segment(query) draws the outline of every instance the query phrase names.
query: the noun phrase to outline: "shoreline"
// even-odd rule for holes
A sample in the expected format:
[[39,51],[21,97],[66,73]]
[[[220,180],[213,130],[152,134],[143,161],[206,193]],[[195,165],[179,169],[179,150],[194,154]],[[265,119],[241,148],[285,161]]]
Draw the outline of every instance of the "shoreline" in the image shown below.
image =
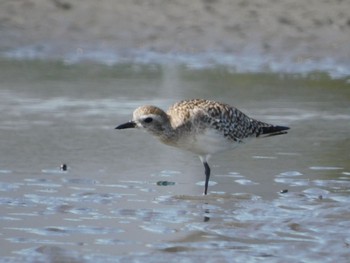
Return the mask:
[[350,2],[344,1],[333,2],[314,0],[281,1],[267,0],[256,1],[222,0],[195,0],[190,2],[183,0],[164,2],[157,0],[111,1],[107,0],[96,1],[92,0],[79,1],[64,0],[20,0],[0,2],[0,35],[0,57],[17,59],[56,59],[71,63],[85,61],[91,61],[111,65],[125,62],[136,63],[145,63],[149,61],[156,63],[170,62],[211,66],[216,65],[226,65],[241,71],[305,72],[316,71],[324,71],[335,77],[350,76],[350,15],[345,11],[350,9]]
[[190,69],[198,70],[225,67],[232,72],[241,73],[270,73],[293,74],[309,75],[315,73],[324,73],[333,79],[348,79],[350,75],[350,67],[349,63],[340,64],[339,62],[333,59],[327,58],[316,60],[305,58],[300,58],[296,60],[292,57],[276,58],[277,57],[255,55],[249,54],[237,56],[227,53],[218,52],[188,53],[162,53],[150,51],[126,51],[119,53],[109,50],[98,50],[77,48],[77,50],[63,54],[53,55],[50,49],[31,47],[26,47],[4,52],[0,52],[0,59],[24,61],[57,61],[67,65],[72,65],[82,63],[91,63],[109,66],[115,66],[125,64],[154,65],[166,66],[169,65],[183,65]]

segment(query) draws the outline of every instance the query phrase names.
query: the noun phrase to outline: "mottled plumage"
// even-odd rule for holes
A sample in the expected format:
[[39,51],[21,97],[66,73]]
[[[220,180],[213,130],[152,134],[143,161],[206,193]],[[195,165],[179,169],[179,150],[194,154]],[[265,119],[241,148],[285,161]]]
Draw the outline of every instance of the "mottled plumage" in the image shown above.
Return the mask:
[[201,160],[205,167],[206,181],[204,194],[207,194],[208,183],[210,175],[210,169],[207,162],[211,154],[231,149],[250,138],[283,134],[290,128],[282,126],[276,126],[253,119],[244,114],[236,108],[226,104],[208,100],[196,99],[179,102],[170,107],[166,113],[158,107],[152,106],[141,106],[134,111],[132,121],[118,126],[116,129],[135,128],[144,128],[149,132],[161,140],[163,143],[193,152],[199,155]]

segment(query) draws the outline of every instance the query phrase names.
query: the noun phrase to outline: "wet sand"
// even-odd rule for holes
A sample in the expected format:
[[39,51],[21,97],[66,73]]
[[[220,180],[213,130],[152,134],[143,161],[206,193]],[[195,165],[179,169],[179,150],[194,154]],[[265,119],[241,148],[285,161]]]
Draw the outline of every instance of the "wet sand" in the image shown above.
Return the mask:
[[[217,69],[194,70],[181,66],[165,68],[157,65],[140,66],[118,65],[112,67],[87,63],[68,65],[55,61],[0,61],[0,216],[1,236],[0,262],[74,262],[95,263],[124,262],[167,263],[190,262],[265,262],[278,263],[313,262],[349,262],[350,195],[349,84],[342,80],[331,80],[322,74],[304,78],[280,74],[239,74]],[[204,172],[197,156],[162,144],[142,131],[115,131],[116,125],[129,120],[134,109],[140,105],[151,104],[165,109],[178,100],[193,97],[205,97],[235,105],[250,116],[268,122],[292,127],[287,135],[251,141],[235,150],[213,156],[210,161],[212,172],[209,196],[203,196]],[[62,163],[68,164],[66,172],[59,169]]]
[[[348,262],[350,255],[348,230],[350,226],[349,106],[350,46],[350,1],[299,0],[295,1],[280,0],[240,1],[218,0],[194,1],[176,0],[169,1],[135,0],[2,0],[0,4],[0,118],[1,138],[0,173],[1,245],[0,261],[13,262],[179,262],[183,261],[242,262],[295,262],[296,258],[309,262]],[[129,119],[134,108],[144,104],[153,104],[165,108],[180,99],[193,97],[210,98],[237,106],[252,117],[269,122],[293,127],[288,135],[253,142],[233,152],[212,157],[213,174],[209,197],[202,199],[203,169],[197,157],[163,145],[142,133],[117,133],[114,126]],[[334,60],[329,67],[344,65],[338,72],[346,72],[347,79],[330,79],[321,72],[304,77],[286,74],[238,74],[230,68],[194,70],[178,65],[134,65],[119,63],[118,54],[132,54],[136,53],[183,54],[185,58],[212,53],[212,58],[226,59],[231,56],[237,65],[242,64],[245,69],[256,62],[238,58],[261,57],[260,65],[290,58],[304,72],[303,64],[312,61],[319,69],[322,61]],[[69,54],[93,54],[98,62],[101,58],[117,64],[113,66],[90,63],[61,63],[73,58]],[[66,172],[59,169],[62,163],[68,164]],[[57,62],[49,57],[62,58]],[[3,59],[2,56],[20,59]]]
[[332,59],[340,63],[348,63],[350,56],[350,1],[306,0],[289,1],[263,0],[259,1],[225,0],[196,0],[192,1],[178,0],[170,1],[148,0],[121,1],[103,0],[98,1],[92,0],[79,1],[65,0],[25,0],[20,1],[0,1],[0,52],[30,46],[38,50],[48,48],[50,54],[59,55],[86,48],[98,50],[108,49],[118,53],[123,53],[138,50],[164,53],[175,52],[185,53],[220,52],[242,56],[253,54],[281,59],[287,57],[296,61]]

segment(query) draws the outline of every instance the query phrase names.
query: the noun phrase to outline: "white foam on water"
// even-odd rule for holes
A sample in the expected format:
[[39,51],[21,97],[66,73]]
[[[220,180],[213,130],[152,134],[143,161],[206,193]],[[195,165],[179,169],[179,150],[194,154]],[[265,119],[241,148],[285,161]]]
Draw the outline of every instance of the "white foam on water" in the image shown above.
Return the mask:
[[192,69],[202,69],[220,66],[225,66],[238,73],[251,73],[266,72],[279,73],[302,74],[308,74],[314,72],[327,72],[331,78],[345,78],[350,76],[350,65],[342,61],[338,61],[332,58],[326,58],[302,60],[296,59],[287,52],[285,57],[281,59],[273,56],[256,53],[245,53],[237,55],[231,53],[210,51],[198,53],[183,53],[173,52],[163,53],[146,50],[131,50],[122,53],[107,49],[99,50],[78,48],[72,52],[72,51],[57,55],[51,46],[39,45],[41,46],[27,46],[11,50],[0,52],[0,57],[21,60],[43,60],[47,59],[60,60],[67,64],[73,64],[85,62],[93,62],[111,66],[124,63],[147,64],[183,64]]

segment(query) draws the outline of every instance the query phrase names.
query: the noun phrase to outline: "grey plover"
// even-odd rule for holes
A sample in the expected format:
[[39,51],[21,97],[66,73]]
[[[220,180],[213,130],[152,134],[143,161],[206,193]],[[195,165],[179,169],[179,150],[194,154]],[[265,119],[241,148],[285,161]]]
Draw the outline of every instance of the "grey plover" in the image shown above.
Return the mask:
[[210,168],[208,164],[208,160],[212,154],[232,149],[251,138],[258,137],[264,137],[276,135],[285,134],[289,127],[272,125],[249,117],[236,108],[226,104],[208,100],[197,99],[185,100],[172,105],[166,113],[161,109],[155,106],[148,105],[139,107],[134,111],[132,120],[116,127],[116,129],[137,128],[143,128],[156,137],[165,144],[189,151],[199,155],[199,157],[205,168],[205,185],[204,194],[207,194],[210,175]]

